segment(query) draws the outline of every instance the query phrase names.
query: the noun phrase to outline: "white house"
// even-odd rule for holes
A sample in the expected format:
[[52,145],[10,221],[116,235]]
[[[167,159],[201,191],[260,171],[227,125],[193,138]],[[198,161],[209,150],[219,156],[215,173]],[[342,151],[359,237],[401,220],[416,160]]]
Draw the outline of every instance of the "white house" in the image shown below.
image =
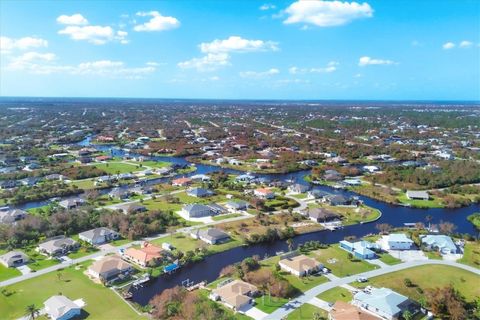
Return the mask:
[[281,269],[285,271],[300,277],[316,272],[322,268],[323,268],[323,265],[315,259],[308,257],[304,255],[299,255],[297,256],[283,259],[279,261],[279,265]]
[[71,319],[80,315],[81,313],[81,309],[85,304],[82,299],[74,301],[71,300],[65,296],[61,295],[54,295],[44,302],[45,312],[51,320],[66,320]]
[[387,239],[389,249],[394,250],[408,250],[412,248],[414,244],[415,243],[404,234],[400,233],[396,234],[390,234],[388,237],[388,241]]

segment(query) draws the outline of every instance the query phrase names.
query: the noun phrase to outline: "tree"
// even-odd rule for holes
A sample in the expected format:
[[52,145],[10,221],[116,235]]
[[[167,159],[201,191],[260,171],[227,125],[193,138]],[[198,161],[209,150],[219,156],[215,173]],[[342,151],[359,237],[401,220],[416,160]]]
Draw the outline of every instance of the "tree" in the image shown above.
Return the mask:
[[431,222],[433,218],[431,215],[427,215],[425,218],[425,220],[428,224],[429,231],[431,228]]
[[411,320],[413,319],[413,315],[409,310],[405,310],[402,314],[402,317],[406,320]]
[[376,229],[380,231],[380,233],[385,234],[387,234],[392,228],[392,226],[386,223],[381,223],[376,225]]
[[40,311],[40,310],[35,304],[31,304],[26,307],[26,314],[30,319],[34,319],[39,315]]
[[292,238],[288,238],[286,241],[286,242],[288,246],[288,248],[290,252],[293,251],[293,242]]
[[456,227],[453,223],[449,222],[445,222],[441,221],[439,225],[439,230],[441,233],[449,235],[449,234],[453,233],[453,232],[456,228]]

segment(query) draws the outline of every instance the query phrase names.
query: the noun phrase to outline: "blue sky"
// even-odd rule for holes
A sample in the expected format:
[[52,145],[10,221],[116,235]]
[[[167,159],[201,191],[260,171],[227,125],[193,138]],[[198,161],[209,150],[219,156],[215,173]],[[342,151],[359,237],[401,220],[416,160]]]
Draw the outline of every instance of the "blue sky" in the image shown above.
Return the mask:
[[288,99],[391,99],[480,100],[480,0],[371,1],[362,2],[326,1],[117,1],[28,1],[0,1],[0,25],[1,43],[0,96],[150,97],[173,98]]

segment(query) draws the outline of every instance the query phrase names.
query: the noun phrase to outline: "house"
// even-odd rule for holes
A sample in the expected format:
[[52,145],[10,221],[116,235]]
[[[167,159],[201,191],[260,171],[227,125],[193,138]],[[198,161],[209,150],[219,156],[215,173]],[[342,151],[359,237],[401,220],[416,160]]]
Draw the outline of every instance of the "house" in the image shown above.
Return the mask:
[[362,291],[360,291],[353,296],[353,304],[378,316],[388,320],[397,319],[407,310],[414,314],[418,311],[416,304],[405,296],[402,295],[388,288],[372,288],[369,293]]
[[73,209],[78,207],[84,204],[85,202],[86,201],[78,197],[74,198],[68,199],[63,200],[58,203],[60,207],[62,207],[66,209]]
[[100,227],[79,233],[79,239],[88,243],[95,245],[103,244],[114,240],[119,238],[120,237],[119,233],[116,232],[110,229],[104,227]]
[[340,220],[341,218],[339,215],[332,211],[324,208],[309,208],[302,212],[302,213],[313,221],[318,222],[323,222],[323,223],[336,220]]
[[206,197],[210,196],[214,194],[214,192],[210,190],[202,188],[192,188],[186,191],[187,195],[200,198],[202,197]]
[[275,196],[275,194],[271,189],[267,188],[259,188],[254,190],[254,195],[257,197],[264,199],[273,199]]
[[159,247],[153,245],[147,242],[143,242],[139,249],[130,247],[124,253],[124,257],[129,260],[143,267],[147,267],[150,264],[155,264],[158,260],[162,258],[163,254],[163,249]]
[[355,257],[362,259],[372,259],[376,257],[376,256],[375,252],[371,249],[379,249],[379,246],[375,244],[365,241],[350,242],[345,240],[341,240],[343,241],[340,241],[340,247],[348,252],[352,253]]
[[217,228],[210,228],[206,229],[197,229],[193,231],[192,231],[191,235],[193,238],[201,240],[209,244],[216,244],[225,242],[229,240],[230,240],[230,236],[228,234],[221,230]]
[[340,173],[335,170],[326,170],[323,175],[323,179],[329,181],[339,181],[343,179],[343,177]]
[[413,240],[409,239],[406,235],[402,233],[397,233],[399,234],[390,234],[388,237],[387,241],[389,249],[394,250],[408,250],[412,248],[414,244]]
[[224,206],[229,210],[234,212],[237,211],[246,211],[249,205],[247,202],[243,201],[230,201]]
[[14,223],[27,217],[28,213],[27,212],[20,209],[8,209],[4,210],[0,210],[0,224],[14,224]]
[[304,193],[310,190],[310,186],[306,185],[298,184],[299,183],[291,185],[288,187],[288,191],[292,193],[297,194]]
[[175,186],[186,186],[192,183],[192,180],[190,178],[184,177],[182,178],[180,178],[172,180],[172,185]]
[[148,209],[144,206],[136,203],[125,203],[127,204],[122,204],[117,206],[116,208],[125,214],[130,214],[135,213],[148,211],[146,210]]
[[420,238],[423,245],[425,245],[426,248],[430,250],[436,250],[443,254],[447,254],[451,253],[453,254],[457,253],[457,247],[453,241],[449,236],[443,235],[427,235]]
[[330,195],[325,198],[325,202],[333,206],[341,206],[352,205],[355,203],[352,198],[346,198],[345,196],[341,195]]
[[74,301],[71,300],[65,296],[61,295],[54,295],[44,302],[44,310],[46,314],[50,319],[55,320],[67,320],[81,315],[82,308],[85,304],[82,299]]
[[14,267],[22,265],[29,261],[29,259],[27,255],[20,251],[11,251],[7,253],[0,256],[0,263],[7,267]]
[[312,190],[307,192],[308,197],[316,199],[323,199],[330,195],[332,195],[331,194],[325,191],[320,190],[316,189]]
[[239,311],[253,304],[253,298],[258,292],[257,287],[241,280],[234,280],[213,290],[209,297],[215,301],[219,301],[223,302],[226,306],[236,311]]
[[115,280],[117,277],[127,275],[134,270],[131,264],[130,264],[117,255],[107,256],[93,263],[88,269],[88,274],[93,277],[104,282]]
[[406,193],[407,198],[411,200],[429,200],[430,198],[430,197],[427,191],[416,191],[408,190]]
[[125,188],[114,188],[114,189],[110,191],[108,195],[109,195],[110,198],[116,198],[121,200],[126,199],[132,195],[132,192],[129,190]]
[[211,179],[208,175],[202,174],[197,174],[192,176],[189,178],[193,181],[197,181],[202,182],[210,181]]
[[329,313],[329,320],[379,320],[380,318],[372,314],[362,310],[358,307],[343,301],[336,301]]
[[71,251],[77,250],[80,246],[79,243],[72,239],[62,235],[48,239],[47,241],[43,242],[38,245],[38,251],[42,253],[47,254],[51,256],[59,255],[63,255]]
[[378,166],[372,165],[366,165],[362,167],[363,170],[368,172],[373,173],[377,171],[379,171],[380,168]]
[[255,179],[255,176],[248,174],[242,174],[244,175],[240,175],[235,178],[235,181],[239,182],[243,182],[248,183]]
[[212,204],[208,205],[198,204],[190,204],[186,205],[182,208],[181,212],[190,218],[195,218],[204,217],[225,213],[226,209],[220,206]]
[[323,268],[323,265],[315,259],[308,257],[304,255],[299,255],[297,256],[283,259],[279,261],[279,265],[281,269],[285,271],[300,277],[310,274],[315,273],[319,270]]

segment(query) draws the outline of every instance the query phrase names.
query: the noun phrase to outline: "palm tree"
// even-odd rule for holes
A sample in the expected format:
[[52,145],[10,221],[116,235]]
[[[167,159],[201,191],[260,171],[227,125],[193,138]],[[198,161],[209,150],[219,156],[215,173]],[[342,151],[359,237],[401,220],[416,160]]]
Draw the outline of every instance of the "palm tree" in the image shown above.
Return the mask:
[[40,309],[35,306],[35,304],[31,304],[26,307],[26,314],[29,318],[34,319],[40,314]]
[[290,252],[293,251],[293,242],[292,238],[288,238],[286,241],[286,242],[288,246],[288,248]]
[[426,222],[428,222],[428,227],[430,231],[431,228],[431,222],[433,218],[431,215],[427,215],[425,218]]

